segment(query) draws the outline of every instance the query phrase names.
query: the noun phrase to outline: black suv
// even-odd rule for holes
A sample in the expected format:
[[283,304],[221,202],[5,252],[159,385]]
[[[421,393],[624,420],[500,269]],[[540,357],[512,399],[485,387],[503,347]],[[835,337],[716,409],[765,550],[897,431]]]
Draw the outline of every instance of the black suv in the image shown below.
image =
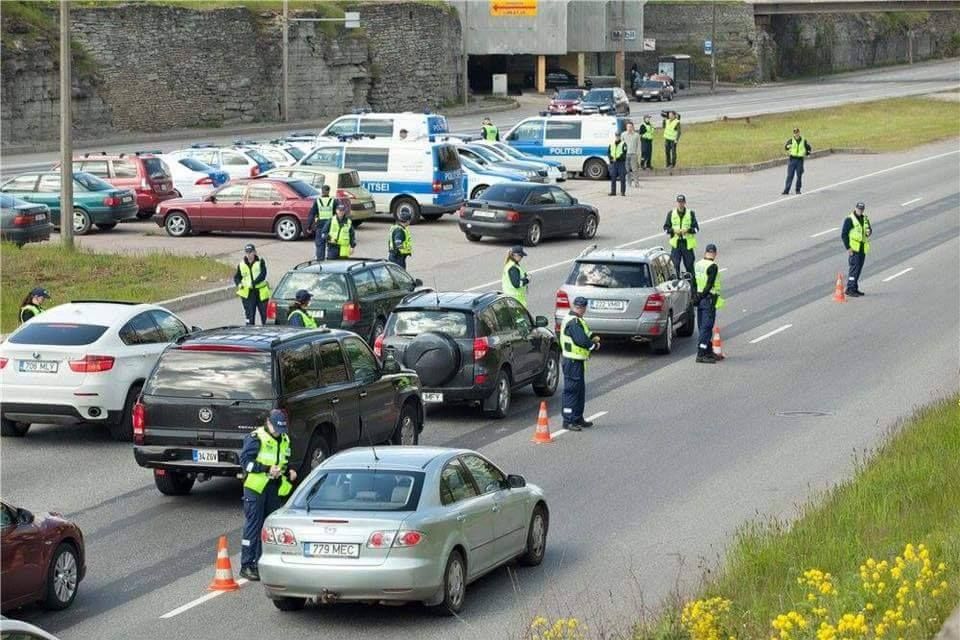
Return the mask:
[[498,293],[436,292],[424,291],[408,295],[394,310],[387,322],[385,333],[375,340],[374,353],[391,356],[417,373],[423,385],[422,399],[426,403],[479,401],[483,412],[493,418],[505,418],[510,407],[512,390],[530,383],[538,396],[548,397],[556,393],[559,377],[559,348],[556,336],[548,327],[549,319],[539,316],[533,319],[525,308],[514,299]]
[[203,480],[213,476],[238,476],[241,472],[239,457],[245,435],[264,423],[270,410],[278,407],[288,414],[292,452],[291,465],[299,468],[302,477],[333,452],[357,445],[384,443],[416,445],[424,424],[418,377],[411,371],[401,371],[395,360],[381,364],[364,341],[354,334],[341,330],[262,327],[221,327],[184,336],[164,351],[143,387],[142,395],[133,412],[134,454],[138,465],[154,469],[156,487],[167,496],[188,494],[197,478]]
[[374,339],[383,332],[387,318],[397,302],[423,284],[420,280],[413,278],[402,268],[382,259],[353,259],[322,261],[309,261],[298,264],[285,274],[277,285],[267,306],[267,323],[285,324],[289,308],[293,302],[297,291],[303,289],[309,291],[313,297],[307,311],[321,326],[345,329],[358,334],[372,344]]

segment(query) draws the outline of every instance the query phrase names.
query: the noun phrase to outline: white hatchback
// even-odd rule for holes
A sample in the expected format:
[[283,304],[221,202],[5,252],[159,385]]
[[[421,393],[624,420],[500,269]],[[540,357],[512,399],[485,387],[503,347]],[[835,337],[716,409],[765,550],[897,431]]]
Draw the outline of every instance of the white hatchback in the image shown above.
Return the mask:
[[192,330],[170,311],[156,305],[101,301],[79,301],[56,306],[36,316],[10,334],[0,346],[0,424],[3,436],[24,437],[32,423],[63,424],[94,423],[106,426],[115,440],[132,440],[132,412],[143,383],[153,368],[162,351],[172,342]]

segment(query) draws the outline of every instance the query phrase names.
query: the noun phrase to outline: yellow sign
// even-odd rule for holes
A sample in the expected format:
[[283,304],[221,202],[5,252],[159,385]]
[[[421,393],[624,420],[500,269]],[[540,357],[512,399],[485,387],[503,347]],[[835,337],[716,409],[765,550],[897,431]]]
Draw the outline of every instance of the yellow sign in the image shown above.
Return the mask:
[[537,0],[490,0],[490,15],[496,17],[535,17],[537,14]]

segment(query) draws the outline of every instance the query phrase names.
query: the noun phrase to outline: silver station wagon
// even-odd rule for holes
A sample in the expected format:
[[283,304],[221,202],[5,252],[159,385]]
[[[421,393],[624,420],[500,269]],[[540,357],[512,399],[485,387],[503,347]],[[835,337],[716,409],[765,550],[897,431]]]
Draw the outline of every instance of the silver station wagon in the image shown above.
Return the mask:
[[467,450],[402,446],[377,448],[355,448],[336,454],[317,467],[301,484],[284,507],[269,516],[262,531],[263,553],[258,566],[266,594],[280,611],[301,610],[310,598],[329,605],[338,601],[366,601],[371,603],[419,601],[454,615],[464,606],[467,584],[496,568],[514,560],[529,566],[540,565],[544,556],[550,515],[542,490],[518,475],[508,475],[478,453]]

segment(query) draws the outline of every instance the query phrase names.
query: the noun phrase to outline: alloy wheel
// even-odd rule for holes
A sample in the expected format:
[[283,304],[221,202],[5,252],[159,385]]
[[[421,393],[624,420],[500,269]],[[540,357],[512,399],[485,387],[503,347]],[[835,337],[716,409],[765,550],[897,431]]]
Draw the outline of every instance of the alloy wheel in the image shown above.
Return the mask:
[[61,553],[55,565],[53,583],[55,595],[60,602],[68,602],[72,598],[77,586],[77,566],[75,557],[72,552]]

